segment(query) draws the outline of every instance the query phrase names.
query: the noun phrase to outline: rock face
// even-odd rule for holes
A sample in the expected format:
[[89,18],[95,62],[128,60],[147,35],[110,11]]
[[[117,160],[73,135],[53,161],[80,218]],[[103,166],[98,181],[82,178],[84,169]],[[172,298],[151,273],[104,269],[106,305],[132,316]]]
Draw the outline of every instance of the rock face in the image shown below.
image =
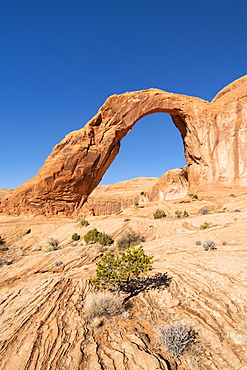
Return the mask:
[[136,178],[126,181],[122,181],[112,185],[101,185],[97,186],[95,190],[91,193],[86,204],[82,207],[82,213],[89,214],[88,207],[93,210],[91,214],[98,215],[106,215],[115,214],[124,209],[136,203],[141,204],[146,203],[149,199],[148,193],[152,191],[153,187],[156,185],[159,180],[158,178],[147,178]]
[[181,198],[187,194],[188,188],[188,183],[187,172],[182,169],[174,169],[167,172],[161,177],[148,194],[149,201],[153,201],[160,200],[162,201]]
[[16,214],[24,213],[41,214],[70,214],[78,211],[85,202],[90,194],[100,181],[103,175],[118,153],[121,139],[128,133],[137,121],[147,115],[158,112],[162,112],[170,114],[183,139],[186,162],[185,169],[188,175],[188,185],[196,187],[211,184],[219,184],[227,186],[246,186],[247,176],[247,119],[247,75],[224,88],[210,103],[199,98],[170,93],[157,89],[152,89],[126,93],[109,97],[99,111],[82,129],[70,133],[55,147],[36,176],[20,186],[10,195],[3,198],[1,202],[1,211]]

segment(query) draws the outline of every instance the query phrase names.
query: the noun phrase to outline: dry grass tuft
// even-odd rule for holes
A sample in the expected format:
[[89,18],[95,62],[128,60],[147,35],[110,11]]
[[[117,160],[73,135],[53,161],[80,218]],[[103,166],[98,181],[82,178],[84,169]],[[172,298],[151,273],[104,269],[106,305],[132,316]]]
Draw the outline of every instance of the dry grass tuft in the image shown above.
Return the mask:
[[84,305],[84,312],[87,318],[92,318],[104,316],[108,317],[121,314],[123,310],[123,302],[122,298],[118,294],[108,291],[102,291],[95,293],[91,293],[85,298]]

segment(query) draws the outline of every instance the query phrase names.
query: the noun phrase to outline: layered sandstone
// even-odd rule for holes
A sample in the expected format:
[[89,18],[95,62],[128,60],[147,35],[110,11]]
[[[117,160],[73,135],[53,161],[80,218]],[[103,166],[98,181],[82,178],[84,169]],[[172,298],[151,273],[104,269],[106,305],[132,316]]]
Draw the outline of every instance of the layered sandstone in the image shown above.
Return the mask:
[[[88,199],[86,206],[92,209],[92,213],[95,215],[107,215],[117,213],[122,210],[132,205],[145,203],[149,200],[148,193],[152,191],[153,187],[158,183],[159,179],[154,177],[148,178],[137,178],[125,181],[122,181],[115,184],[109,185],[101,185],[97,186],[95,190],[91,193]],[[85,210],[85,206],[82,209],[83,212]],[[88,213],[86,208],[86,213]]]
[[247,118],[247,77],[245,76],[225,87],[211,103],[199,98],[166,92],[158,89],[151,89],[126,93],[109,97],[93,118],[82,129],[70,133],[55,147],[36,176],[20,186],[11,194],[3,198],[1,204],[1,211],[16,214],[24,213],[41,214],[70,214],[78,212],[87,199],[89,195],[99,183],[103,175],[118,153],[122,139],[140,119],[147,115],[158,112],[162,112],[170,114],[183,139],[186,162],[186,168],[189,186],[200,187],[210,184],[219,184],[227,186],[246,186],[247,176]]

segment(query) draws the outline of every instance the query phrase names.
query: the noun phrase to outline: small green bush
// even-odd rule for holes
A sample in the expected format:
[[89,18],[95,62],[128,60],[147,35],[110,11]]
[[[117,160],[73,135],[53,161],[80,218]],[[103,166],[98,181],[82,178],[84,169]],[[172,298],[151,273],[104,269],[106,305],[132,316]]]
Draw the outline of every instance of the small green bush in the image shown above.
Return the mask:
[[133,231],[128,231],[130,232],[126,232],[119,240],[118,238],[117,245],[118,249],[122,251],[130,247],[131,245],[134,246],[138,244],[140,244],[145,241],[145,238],[139,234]]
[[203,224],[201,224],[199,228],[200,228],[200,230],[208,229],[208,228],[212,227],[212,224],[207,222],[206,220]]
[[136,200],[134,203],[135,206],[138,206],[139,204],[138,200],[137,202]]
[[91,230],[90,230],[85,234],[84,239],[85,242],[88,243],[91,241],[100,243],[102,246],[106,246],[111,244],[113,243],[113,239],[108,235],[105,233],[99,232],[96,228]]
[[80,222],[81,226],[86,227],[90,225],[88,221],[87,220],[83,218],[83,219],[80,220]]
[[88,231],[84,236],[84,241],[87,243],[91,242],[89,241],[96,242],[97,242],[98,235],[99,233],[97,229],[95,228],[93,229]]
[[97,240],[100,245],[105,246],[111,245],[113,242],[112,238],[110,236],[103,232],[104,233],[99,232]]
[[187,195],[192,199],[198,199],[198,195],[197,194],[193,194],[191,193]]
[[183,212],[178,210],[176,211],[175,212],[175,216],[178,218],[182,218],[189,217],[189,215],[187,211],[186,210]]
[[124,222],[132,221],[128,218],[127,218],[123,220],[125,221]]
[[152,269],[152,262],[153,256],[149,256],[145,255],[142,245],[138,248],[130,247],[125,252],[121,252],[114,256],[114,254],[110,252],[105,253],[99,260],[96,264],[97,265],[96,272],[96,277],[89,280],[93,283],[99,288],[103,288],[120,289],[132,279],[145,276],[148,271]]
[[101,291],[103,292],[92,293],[86,296],[84,303],[83,309],[85,314],[87,318],[91,318],[104,316],[108,317],[121,314],[123,310],[123,301],[119,295],[115,293],[108,291]]
[[144,195],[146,193],[143,191],[139,193],[141,194],[139,195]]
[[74,233],[71,238],[72,238],[73,241],[78,241],[80,239],[80,235],[79,235],[76,233]]
[[166,214],[163,210],[157,209],[154,213],[153,215],[154,219],[165,218],[166,216]]

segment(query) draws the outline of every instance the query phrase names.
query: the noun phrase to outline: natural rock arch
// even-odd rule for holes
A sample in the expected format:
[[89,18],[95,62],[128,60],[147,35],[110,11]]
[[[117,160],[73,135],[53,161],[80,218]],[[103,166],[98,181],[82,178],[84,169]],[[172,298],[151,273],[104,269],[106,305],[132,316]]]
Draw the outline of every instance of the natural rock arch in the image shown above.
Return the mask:
[[16,214],[22,213],[55,214],[62,212],[66,214],[70,214],[80,209],[118,153],[121,139],[128,133],[138,120],[149,114],[161,112],[170,114],[183,139],[188,177],[189,186],[202,186],[218,183],[225,185],[246,186],[247,174],[247,137],[246,133],[247,91],[247,75],[225,87],[210,103],[200,98],[170,93],[157,89],[151,89],[115,95],[108,98],[98,112],[82,129],[69,133],[61,142],[57,144],[36,176],[14,190],[12,194],[2,199],[1,209],[5,212]]

